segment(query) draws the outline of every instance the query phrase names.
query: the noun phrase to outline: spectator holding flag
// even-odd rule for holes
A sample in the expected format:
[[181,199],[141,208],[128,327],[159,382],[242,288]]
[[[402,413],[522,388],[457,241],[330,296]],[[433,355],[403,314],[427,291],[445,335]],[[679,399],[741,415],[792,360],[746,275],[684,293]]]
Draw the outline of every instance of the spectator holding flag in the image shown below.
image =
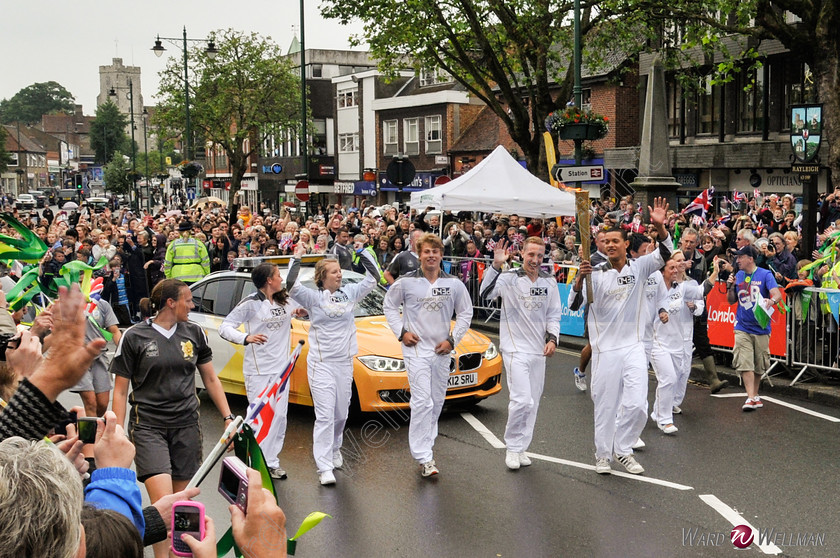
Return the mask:
[[748,398],[741,408],[745,411],[751,411],[763,407],[758,392],[761,377],[770,365],[769,339],[771,330],[769,317],[773,311],[773,306],[783,298],[772,272],[757,266],[755,262],[758,256],[757,250],[751,245],[746,245],[735,252],[739,269],[738,274],[731,274],[727,281],[727,297],[729,304],[738,303],[734,328],[735,337],[733,359],[733,367],[741,374]]
[[[201,430],[199,422],[199,401],[196,396],[195,371],[200,373],[206,390],[227,423],[233,420],[224,391],[213,367],[211,350],[201,327],[187,319],[193,307],[191,290],[184,282],[169,278],[157,284],[149,297],[140,300],[141,312],[155,315],[125,331],[111,365],[111,372],[115,374],[113,409],[117,416],[117,424],[125,424],[129,382],[131,383],[129,437],[136,447],[135,463],[138,480],[144,482],[151,502],[184,489],[202,464]],[[158,542],[155,547],[155,556],[161,558],[169,556],[167,544]]]
[[[244,383],[249,402],[254,403],[264,391],[276,382],[290,351],[291,316],[295,308],[283,286],[283,280],[277,266],[269,263],[261,263],[253,269],[251,276],[253,284],[258,290],[244,298],[225,318],[219,329],[220,336],[229,342],[246,346],[243,364]],[[261,425],[261,429],[267,429],[260,443],[271,478],[286,479],[288,474],[280,467],[278,455],[282,451],[287,424],[288,390],[284,389],[275,399],[273,407],[274,415],[271,425]],[[244,324],[245,332],[238,330]]]

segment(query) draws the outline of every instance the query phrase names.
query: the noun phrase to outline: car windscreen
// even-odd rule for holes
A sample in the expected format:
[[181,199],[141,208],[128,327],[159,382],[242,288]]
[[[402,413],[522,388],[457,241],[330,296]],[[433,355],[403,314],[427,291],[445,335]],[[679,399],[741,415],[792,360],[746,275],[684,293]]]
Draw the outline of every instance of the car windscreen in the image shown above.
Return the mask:
[[[355,305],[354,316],[357,317],[378,316],[383,315],[383,306],[385,291],[379,287],[376,287],[361,301]],[[342,280],[342,286],[358,283],[363,279],[361,277],[344,277]],[[313,290],[317,290],[314,281],[310,279],[308,280],[304,279],[301,284]]]

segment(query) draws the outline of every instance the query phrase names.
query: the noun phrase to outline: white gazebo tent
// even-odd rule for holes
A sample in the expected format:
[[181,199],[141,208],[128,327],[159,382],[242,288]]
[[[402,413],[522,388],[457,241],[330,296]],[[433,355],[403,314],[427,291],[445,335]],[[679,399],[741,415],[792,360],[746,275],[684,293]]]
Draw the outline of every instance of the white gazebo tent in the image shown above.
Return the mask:
[[409,204],[414,209],[421,210],[431,206],[444,211],[474,211],[490,213],[516,214],[523,217],[546,218],[561,216],[574,216],[576,212],[575,195],[551,186],[530,173],[515,160],[504,147],[498,146],[493,152],[465,174],[445,184],[426,190],[412,193]]

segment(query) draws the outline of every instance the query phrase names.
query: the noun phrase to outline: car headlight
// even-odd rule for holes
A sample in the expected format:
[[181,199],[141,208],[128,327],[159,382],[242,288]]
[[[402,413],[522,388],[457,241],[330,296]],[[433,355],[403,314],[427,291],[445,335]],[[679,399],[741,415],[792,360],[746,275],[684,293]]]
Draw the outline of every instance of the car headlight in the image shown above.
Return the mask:
[[499,355],[498,350],[495,344],[492,341],[489,346],[485,351],[483,356],[485,360],[490,360]]
[[403,359],[372,355],[358,357],[358,360],[364,364],[368,368],[374,371],[381,372],[401,372],[405,371],[405,364]]

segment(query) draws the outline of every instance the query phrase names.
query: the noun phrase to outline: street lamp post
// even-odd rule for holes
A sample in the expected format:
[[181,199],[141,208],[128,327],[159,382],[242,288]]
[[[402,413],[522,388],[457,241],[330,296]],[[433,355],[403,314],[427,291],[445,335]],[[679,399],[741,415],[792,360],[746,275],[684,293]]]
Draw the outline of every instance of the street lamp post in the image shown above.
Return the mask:
[[[210,59],[214,59],[218,51],[215,47],[214,42],[210,39],[188,39],[186,29],[184,26],[181,40],[182,44],[184,77],[185,119],[185,143],[186,159],[188,162],[193,159],[191,129],[191,124],[189,102],[189,86],[188,55],[187,42],[192,41],[207,42],[207,47],[205,51]],[[162,40],[167,40],[177,45],[178,38],[159,37],[159,34],[152,49],[156,56],[160,57],[166,49],[162,44]]]
[[149,162],[148,157],[147,134],[147,124],[148,112],[146,108],[144,107],[142,112],[143,120],[144,151],[145,167],[145,187],[147,194],[147,206],[151,214],[151,191],[149,181]]
[[[131,132],[132,162],[132,177],[133,191],[135,199],[135,210],[139,212],[139,199],[137,195],[136,176],[137,178],[136,167],[136,155],[135,132],[134,102],[133,93],[133,81],[129,79],[128,96],[130,103],[130,124]],[[116,89],[126,89],[124,88],[112,87],[109,92],[109,96],[117,97]]]

